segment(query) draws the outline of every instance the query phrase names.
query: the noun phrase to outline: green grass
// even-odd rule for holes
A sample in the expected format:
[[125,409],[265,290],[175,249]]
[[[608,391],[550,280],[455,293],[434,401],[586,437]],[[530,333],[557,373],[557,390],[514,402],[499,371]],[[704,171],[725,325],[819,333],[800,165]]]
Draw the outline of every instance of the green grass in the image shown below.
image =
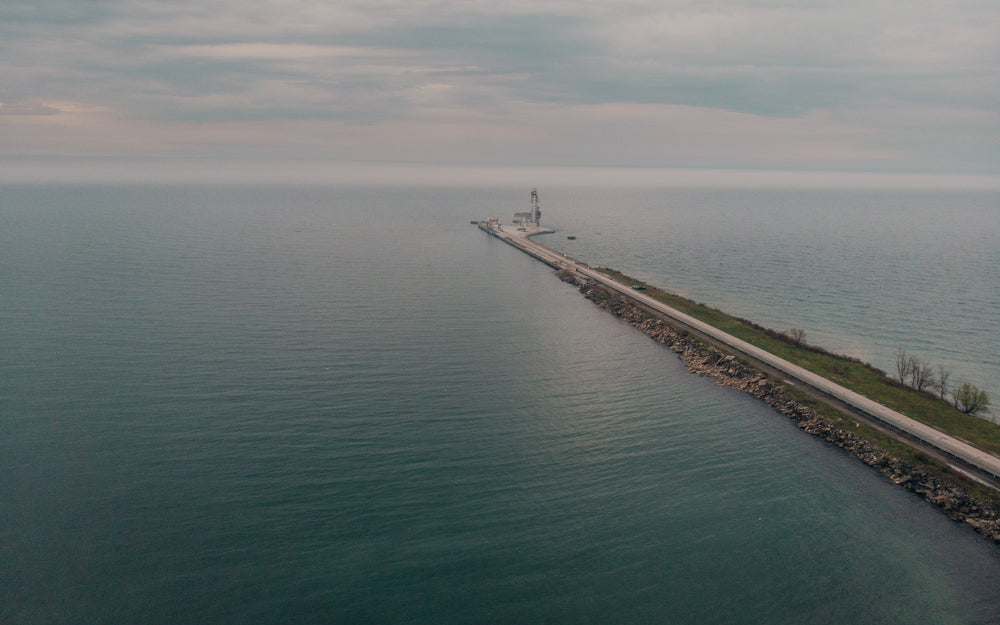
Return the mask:
[[678,310],[863,395],[888,407],[984,450],[1000,455],[1000,426],[980,418],[962,413],[951,404],[926,393],[901,385],[876,368],[863,362],[806,345],[797,345],[774,331],[700,303],[673,294],[611,269],[599,268],[601,272],[627,285],[644,285],[646,294]]

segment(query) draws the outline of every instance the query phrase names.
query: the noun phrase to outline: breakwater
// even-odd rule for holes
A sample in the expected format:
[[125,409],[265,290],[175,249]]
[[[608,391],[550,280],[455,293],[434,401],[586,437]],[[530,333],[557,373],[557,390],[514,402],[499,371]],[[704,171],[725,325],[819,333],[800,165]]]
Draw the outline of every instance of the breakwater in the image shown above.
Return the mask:
[[993,483],[1000,477],[1000,460],[994,456],[889,409],[833,382],[695,319],[617,282],[577,260],[529,239],[535,232],[520,230],[507,231],[496,222],[479,222],[479,228],[554,268],[563,280],[577,284],[588,298],[676,351],[692,371],[711,377],[724,384],[749,393],[791,418],[804,430],[840,447],[850,455],[863,461],[897,484],[920,495],[955,518],[1000,543],[1000,507],[972,497],[961,486],[891,454],[877,445],[853,433],[845,431],[810,408],[795,401],[786,393],[783,386],[769,380],[766,375],[737,361],[735,357],[687,337],[672,325],[718,342],[725,349],[778,370],[783,378],[803,385],[932,448],[947,457],[949,464],[962,464],[960,472],[970,471]]
[[840,403],[856,413],[877,421],[885,427],[931,448],[948,458],[948,462],[974,474],[995,489],[1000,491],[1000,458],[953,436],[944,433],[776,355],[738,338],[646,295],[638,292],[579,261],[529,239],[532,232],[518,229],[513,233],[506,231],[494,220],[479,223],[485,231],[555,268],[572,272],[620,294],[633,303],[662,315],[673,323],[718,343],[731,351],[775,370],[786,380],[802,385],[830,400]]
[[860,460],[896,484],[919,495],[945,512],[954,520],[967,524],[981,534],[1000,543],[1000,508],[968,495],[961,487],[891,454],[877,445],[851,432],[844,430],[813,409],[792,399],[781,384],[775,382],[763,373],[740,362],[732,355],[724,353],[675,329],[662,319],[638,306],[620,294],[568,270],[558,271],[560,278],[577,286],[586,297],[603,309],[673,350],[693,373],[711,378],[721,384],[747,393],[763,401],[778,412],[790,418],[799,428],[840,448],[850,456]]

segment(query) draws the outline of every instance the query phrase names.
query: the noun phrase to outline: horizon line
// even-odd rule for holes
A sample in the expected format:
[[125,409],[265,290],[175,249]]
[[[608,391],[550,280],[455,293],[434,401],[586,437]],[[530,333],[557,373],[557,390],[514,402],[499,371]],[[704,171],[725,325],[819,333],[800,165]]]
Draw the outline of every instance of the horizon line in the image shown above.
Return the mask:
[[546,180],[545,186],[560,186],[754,188],[863,188],[943,190],[1000,190],[1000,174],[777,169],[564,165],[495,165],[305,160],[241,160],[214,158],[177,158],[161,157],[123,160],[116,157],[35,157],[21,158],[0,156],[0,184],[208,184],[245,183],[278,184],[416,186],[537,186],[541,178]]

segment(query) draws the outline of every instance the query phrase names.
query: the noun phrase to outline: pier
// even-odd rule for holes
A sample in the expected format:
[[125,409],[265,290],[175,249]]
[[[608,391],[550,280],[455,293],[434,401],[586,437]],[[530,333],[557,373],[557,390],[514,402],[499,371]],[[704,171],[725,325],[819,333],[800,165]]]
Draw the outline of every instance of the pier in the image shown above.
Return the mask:
[[496,218],[479,222],[478,227],[488,234],[505,242],[555,269],[573,272],[582,277],[599,283],[631,301],[668,319],[674,324],[719,343],[735,354],[740,355],[780,373],[788,383],[807,388],[847,407],[850,411],[882,424],[939,452],[951,462],[956,463],[955,469],[964,473],[980,474],[985,480],[980,480],[996,489],[1000,483],[1000,458],[906,416],[853,391],[690,316],[623,284],[571,257],[530,239],[531,235],[554,232],[537,224],[531,226],[501,225]]

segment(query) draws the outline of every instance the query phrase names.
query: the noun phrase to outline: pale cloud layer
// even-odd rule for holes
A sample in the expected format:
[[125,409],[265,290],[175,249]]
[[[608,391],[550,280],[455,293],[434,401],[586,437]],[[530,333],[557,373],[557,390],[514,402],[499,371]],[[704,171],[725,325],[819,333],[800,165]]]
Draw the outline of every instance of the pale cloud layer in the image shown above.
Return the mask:
[[1000,166],[1000,6],[994,1],[735,1],[438,1],[176,0],[6,0],[0,12],[0,165],[50,158],[273,160],[292,159],[338,162],[567,166],[744,168],[999,174]]

